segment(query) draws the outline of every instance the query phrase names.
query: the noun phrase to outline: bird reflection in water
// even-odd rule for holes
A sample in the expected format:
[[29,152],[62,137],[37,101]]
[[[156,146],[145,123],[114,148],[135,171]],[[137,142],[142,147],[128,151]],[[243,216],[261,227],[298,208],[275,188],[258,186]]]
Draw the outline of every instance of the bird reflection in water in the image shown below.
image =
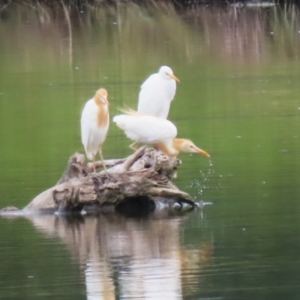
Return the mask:
[[185,285],[190,280],[196,280],[182,277],[187,268],[198,266],[203,262],[209,262],[213,251],[213,247],[210,241],[205,240],[203,246],[197,247],[191,250],[181,245],[181,224],[184,218],[166,215],[162,212],[152,214],[146,218],[128,218],[115,214],[92,217],[87,216],[69,219],[63,216],[27,216],[38,230],[51,237],[58,237],[67,247],[73,259],[77,260],[84,272],[86,287],[87,299],[114,299],[118,297],[125,299],[183,299],[183,280]]

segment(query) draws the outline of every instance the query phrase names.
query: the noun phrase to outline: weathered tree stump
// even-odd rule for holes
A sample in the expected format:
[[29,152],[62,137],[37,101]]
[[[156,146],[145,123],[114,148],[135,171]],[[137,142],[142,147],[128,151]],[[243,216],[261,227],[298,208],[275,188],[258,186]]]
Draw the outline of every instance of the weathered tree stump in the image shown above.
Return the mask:
[[[152,211],[161,207],[168,207],[173,210],[182,211],[191,210],[195,208],[195,204],[192,198],[186,193],[181,191],[170,181],[176,172],[181,160],[174,158],[169,158],[158,150],[142,147],[125,159],[114,159],[105,161],[106,166],[110,168],[94,174],[92,163],[85,163],[85,158],[83,154],[77,153],[73,154],[69,159],[67,168],[56,185],[43,192],[34,198],[22,211],[22,213],[30,213],[34,212],[45,213],[59,213],[70,212],[93,213],[102,211],[141,212]],[[11,207],[0,211],[2,214],[10,211],[14,212],[15,208]],[[99,167],[102,165],[101,161],[97,161],[95,166]]]

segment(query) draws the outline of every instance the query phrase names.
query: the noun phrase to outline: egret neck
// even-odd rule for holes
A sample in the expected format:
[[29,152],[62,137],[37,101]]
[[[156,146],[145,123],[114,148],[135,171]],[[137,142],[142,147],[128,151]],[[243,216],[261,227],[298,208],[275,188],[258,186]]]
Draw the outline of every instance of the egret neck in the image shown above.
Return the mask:
[[196,153],[209,157],[211,156],[205,151],[197,147],[194,143],[189,140],[185,139],[180,139],[174,138],[171,143],[172,144],[166,143],[155,143],[154,146],[166,154],[171,157],[176,156],[181,152],[192,153]]
[[94,97],[94,100],[98,108],[97,119],[97,125],[100,127],[104,127],[108,124],[109,120],[109,118],[108,107],[109,103],[107,99],[107,94],[106,90],[102,89],[98,90]]

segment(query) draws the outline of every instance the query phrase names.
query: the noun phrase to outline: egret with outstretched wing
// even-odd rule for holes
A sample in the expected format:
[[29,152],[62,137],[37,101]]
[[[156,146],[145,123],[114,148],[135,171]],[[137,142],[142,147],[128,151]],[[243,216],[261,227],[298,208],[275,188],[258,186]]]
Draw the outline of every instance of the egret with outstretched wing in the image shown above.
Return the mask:
[[114,116],[113,121],[118,127],[122,129],[128,138],[138,143],[145,144],[151,144],[169,156],[177,156],[179,152],[198,153],[208,157],[210,155],[205,151],[197,147],[192,141],[185,139],[180,139],[176,138],[177,134],[177,129],[175,125],[168,120],[163,119],[147,115],[144,115],[130,110],[127,114],[125,114]]

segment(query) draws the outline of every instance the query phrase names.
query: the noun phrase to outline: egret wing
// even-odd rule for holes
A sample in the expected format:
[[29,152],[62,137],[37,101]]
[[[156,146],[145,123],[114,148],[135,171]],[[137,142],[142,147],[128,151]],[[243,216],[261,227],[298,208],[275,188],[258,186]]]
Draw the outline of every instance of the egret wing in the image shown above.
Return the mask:
[[82,112],[81,117],[81,140],[83,145],[85,146],[87,145],[89,141],[89,137],[91,132],[91,128],[93,127],[93,118],[91,117],[91,113],[93,110],[92,106],[92,102],[90,99],[85,105]]
[[153,74],[142,84],[141,89],[139,95],[138,108],[138,112],[144,113],[161,118],[166,119],[168,115],[170,107],[171,101],[173,100],[176,90],[176,85],[175,80],[167,80],[163,79],[157,74]]
[[124,131],[128,138],[141,143],[157,143],[163,141],[168,141],[173,139],[177,134],[177,130],[174,124],[167,120],[162,119],[151,116],[118,115],[114,117],[113,121]]
[[93,100],[93,98],[86,103],[82,112],[81,119],[81,139],[85,149],[88,158],[91,159],[97,153],[99,146],[104,139],[106,134],[105,131],[103,139],[103,129],[98,128],[96,119],[97,115],[97,106]]

